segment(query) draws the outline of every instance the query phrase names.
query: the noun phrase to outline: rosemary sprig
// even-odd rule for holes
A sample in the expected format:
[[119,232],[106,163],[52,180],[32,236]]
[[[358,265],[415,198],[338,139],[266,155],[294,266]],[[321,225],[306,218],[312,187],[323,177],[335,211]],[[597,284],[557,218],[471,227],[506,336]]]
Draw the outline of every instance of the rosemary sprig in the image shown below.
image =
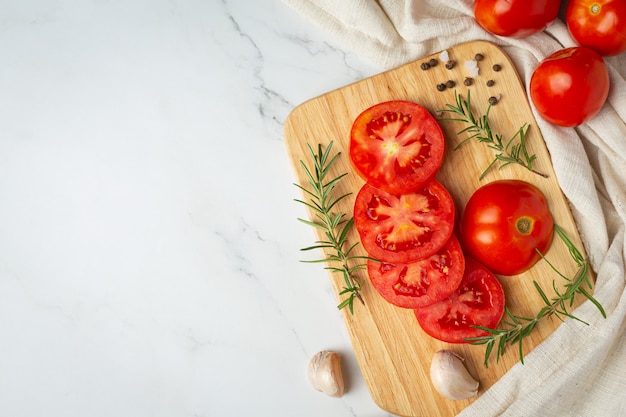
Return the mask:
[[444,118],[441,120],[454,121],[459,121],[469,125],[465,128],[456,133],[460,135],[468,132],[469,136],[460,142],[454,149],[457,149],[466,142],[472,139],[476,139],[496,152],[495,158],[481,174],[480,179],[482,180],[489,170],[499,162],[501,163],[499,170],[510,164],[518,164],[532,172],[545,178],[548,176],[538,171],[533,168],[533,163],[536,159],[536,154],[530,155],[526,147],[526,138],[528,130],[530,126],[525,123],[509,140],[504,141],[503,136],[493,132],[489,120],[489,115],[492,105],[489,105],[485,114],[481,116],[476,116],[471,107],[471,102],[470,91],[468,90],[466,101],[459,93],[455,91],[455,99],[456,105],[446,104],[446,109],[437,111],[441,114],[449,112],[455,116],[448,118]]
[[493,329],[480,326],[476,327],[489,333],[485,336],[465,339],[473,344],[486,346],[484,365],[488,368],[488,361],[495,348],[496,362],[502,356],[507,344],[517,344],[521,363],[524,364],[523,349],[523,339],[530,334],[535,327],[542,319],[554,316],[562,321],[569,317],[587,325],[589,324],[568,312],[573,305],[575,294],[581,294],[593,303],[598,309],[603,317],[606,318],[606,314],[602,306],[589,292],[585,286],[591,289],[592,285],[588,275],[589,263],[566,235],[560,227],[555,224],[555,231],[568,248],[572,258],[579,268],[574,277],[570,279],[564,275],[538,251],[541,256],[558,275],[567,282],[560,291],[557,287],[554,280],[552,284],[554,295],[551,299],[537,282],[533,282],[545,305],[533,318],[524,317],[515,315],[506,307],[505,312],[506,318],[501,323],[504,327]]
[[295,201],[302,203],[313,211],[315,217],[312,221],[298,218],[298,220],[324,232],[326,239],[316,241],[314,245],[300,250],[306,251],[319,249],[331,251],[322,259],[303,262],[320,263],[327,263],[326,269],[343,275],[345,285],[339,295],[349,295],[337,306],[340,310],[347,306],[353,315],[354,300],[358,299],[364,303],[360,293],[363,284],[356,276],[357,271],[366,269],[367,265],[364,261],[370,258],[353,254],[359,242],[348,246],[347,236],[354,223],[353,217],[348,218],[345,213],[333,211],[338,203],[350,195],[349,193],[338,196],[333,192],[336,186],[347,173],[343,174],[328,181],[326,177],[341,153],[336,153],[331,157],[330,153],[333,145],[332,140],[325,150],[320,143],[316,154],[311,146],[307,144],[310,155],[313,160],[313,169],[311,169],[300,159],[300,163],[308,179],[308,188],[295,184],[308,197],[308,201],[296,199]]

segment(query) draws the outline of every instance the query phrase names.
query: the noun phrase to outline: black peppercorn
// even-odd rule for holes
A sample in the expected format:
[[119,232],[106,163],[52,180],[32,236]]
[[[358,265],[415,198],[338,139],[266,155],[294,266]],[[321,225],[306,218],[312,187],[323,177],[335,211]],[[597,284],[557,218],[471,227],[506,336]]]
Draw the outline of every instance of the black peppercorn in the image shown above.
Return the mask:
[[427,70],[431,67],[430,66],[428,62],[423,62],[422,64],[421,62],[420,68],[423,70]]
[[446,88],[446,84],[440,83],[441,84],[437,84],[437,90],[440,91],[444,91]]
[[431,67],[437,66],[438,62],[435,58],[433,58],[429,60],[428,63],[430,66]]
[[495,81],[493,80],[488,80],[486,83],[487,86],[490,87],[494,85],[495,83]]
[[456,63],[454,60],[450,60],[446,62],[445,67],[445,68],[450,70],[451,69],[455,67]]
[[466,77],[464,81],[464,85],[467,86],[469,86],[473,84],[473,79],[469,77]]
[[490,105],[494,105],[498,103],[498,99],[494,96],[490,97],[488,101]]
[[484,57],[482,54],[478,53],[479,54],[476,54],[474,59],[477,61],[481,61],[485,58]]
[[447,88],[451,88],[455,87],[456,83],[452,80],[448,80],[445,84]]
[[494,64],[492,68],[493,70],[497,72],[501,70],[503,68],[498,64]]

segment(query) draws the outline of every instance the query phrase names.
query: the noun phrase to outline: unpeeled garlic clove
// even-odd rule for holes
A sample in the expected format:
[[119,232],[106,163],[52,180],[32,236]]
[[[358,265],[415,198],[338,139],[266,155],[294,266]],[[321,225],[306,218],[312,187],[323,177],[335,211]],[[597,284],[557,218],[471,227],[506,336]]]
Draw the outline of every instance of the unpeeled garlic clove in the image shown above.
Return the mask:
[[430,372],[431,380],[435,388],[440,394],[449,399],[456,400],[470,398],[478,394],[479,382],[474,379],[469,373],[463,363],[463,358],[451,351],[447,350],[439,350],[433,357],[431,364]]
[[320,351],[311,358],[308,367],[308,378],[313,387],[317,390],[333,397],[339,397],[343,396],[345,389],[341,365],[341,358],[338,353],[329,351]]

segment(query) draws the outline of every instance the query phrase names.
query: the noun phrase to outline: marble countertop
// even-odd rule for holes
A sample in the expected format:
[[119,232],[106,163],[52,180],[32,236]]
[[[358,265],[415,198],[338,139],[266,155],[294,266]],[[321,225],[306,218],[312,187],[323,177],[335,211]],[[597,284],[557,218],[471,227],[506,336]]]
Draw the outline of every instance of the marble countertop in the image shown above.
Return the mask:
[[[4,2],[0,25],[0,329],[3,338],[0,359],[0,411],[8,417],[60,416],[175,416],[179,417],[234,416],[387,416],[373,402],[362,379],[326,272],[319,266],[302,263],[299,248],[312,244],[313,231],[295,220],[305,212],[293,199],[299,197],[283,139],[282,124],[291,110],[306,100],[381,71],[351,53],[278,0],[214,0],[44,1]],[[342,353],[349,392],[337,400],[315,391],[306,380],[306,365],[313,355],[324,348]]]

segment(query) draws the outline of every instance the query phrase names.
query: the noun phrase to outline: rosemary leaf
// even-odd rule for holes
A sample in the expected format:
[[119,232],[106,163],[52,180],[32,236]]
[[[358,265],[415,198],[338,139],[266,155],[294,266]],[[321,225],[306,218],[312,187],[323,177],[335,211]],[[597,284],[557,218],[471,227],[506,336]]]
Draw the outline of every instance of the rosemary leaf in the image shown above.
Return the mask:
[[545,178],[547,175],[538,171],[533,168],[533,163],[536,159],[536,155],[529,154],[526,145],[526,136],[530,126],[526,123],[504,144],[502,135],[492,133],[492,131],[489,119],[489,114],[492,107],[490,103],[485,114],[481,116],[476,116],[471,106],[471,97],[469,89],[465,100],[459,93],[455,91],[455,99],[456,105],[446,104],[446,108],[437,112],[441,114],[452,114],[452,117],[447,118],[442,118],[442,120],[466,123],[468,126],[457,132],[458,135],[465,134],[470,134],[458,144],[455,149],[457,149],[469,140],[474,139],[487,145],[487,147],[495,151],[496,155],[485,171],[481,174],[480,179],[484,178],[486,174],[498,161],[501,162],[500,169],[511,164],[517,164],[536,174]]
[[353,243],[346,251],[344,247],[348,244],[347,236],[354,223],[353,217],[348,218],[346,213],[335,211],[336,205],[351,194],[335,195],[336,187],[347,174],[347,172],[329,180],[326,178],[329,174],[340,153],[331,154],[332,140],[325,149],[319,144],[316,151],[307,143],[307,147],[312,161],[312,169],[301,159],[300,164],[306,175],[309,188],[297,184],[293,184],[300,189],[308,200],[293,200],[304,205],[315,213],[314,220],[309,220],[298,218],[301,222],[324,232],[327,240],[316,241],[314,245],[300,249],[304,251],[318,249],[330,251],[322,259],[303,261],[309,263],[327,263],[326,270],[343,275],[344,286],[338,294],[342,296],[347,295],[338,305],[338,309],[348,308],[350,313],[354,314],[354,300],[358,299],[364,303],[360,293],[362,282],[355,276],[355,272],[365,270],[368,257],[350,255],[360,242]]
[[567,318],[573,319],[587,325],[588,323],[572,314],[569,310],[573,305],[575,294],[581,294],[595,305],[603,317],[606,318],[606,314],[600,303],[592,296],[584,285],[591,289],[592,287],[588,275],[589,261],[585,259],[579,251],[567,236],[561,227],[555,224],[555,231],[569,250],[571,257],[579,268],[572,279],[568,278],[562,273],[540,253],[541,256],[558,275],[566,281],[562,291],[558,289],[555,280],[551,284],[555,295],[551,299],[536,281],[533,282],[535,288],[546,305],[537,312],[536,316],[532,318],[514,315],[509,309],[505,307],[505,315],[509,319],[501,321],[499,328],[492,329],[479,326],[475,327],[488,333],[487,335],[473,338],[467,338],[466,341],[473,344],[486,346],[484,361],[484,366],[488,368],[488,362],[495,345],[497,345],[496,356],[496,362],[503,355],[506,344],[517,344],[521,363],[524,364],[523,347],[523,341],[525,337],[529,336],[539,322],[544,318],[553,317],[563,321]]

